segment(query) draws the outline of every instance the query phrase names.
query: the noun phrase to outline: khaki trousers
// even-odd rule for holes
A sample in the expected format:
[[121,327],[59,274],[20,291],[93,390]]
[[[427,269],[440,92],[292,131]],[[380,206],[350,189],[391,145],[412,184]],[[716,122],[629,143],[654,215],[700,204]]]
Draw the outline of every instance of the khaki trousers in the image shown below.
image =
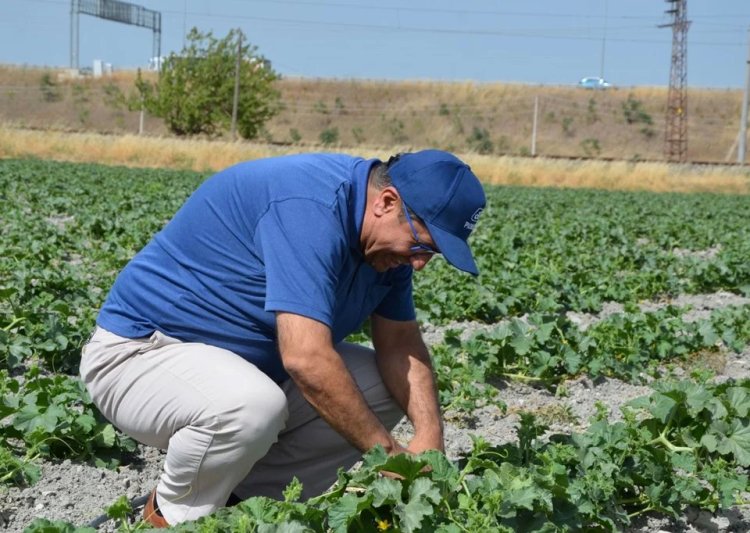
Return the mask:
[[[338,468],[349,469],[362,455],[327,424],[308,403],[290,379],[278,386],[252,364],[230,351],[200,343],[186,343],[157,332],[149,337],[134,339],[124,338],[98,327],[82,351],[81,376],[94,402],[106,418],[122,431],[143,444],[167,450],[164,469],[157,487],[159,507],[168,523],[174,524],[204,516],[223,506],[232,492],[241,498],[259,495],[280,498],[286,485],[296,476],[303,484],[303,499],[322,493],[335,481]],[[336,347],[370,406],[390,431],[404,415],[385,387],[376,366],[373,349],[342,342]]]

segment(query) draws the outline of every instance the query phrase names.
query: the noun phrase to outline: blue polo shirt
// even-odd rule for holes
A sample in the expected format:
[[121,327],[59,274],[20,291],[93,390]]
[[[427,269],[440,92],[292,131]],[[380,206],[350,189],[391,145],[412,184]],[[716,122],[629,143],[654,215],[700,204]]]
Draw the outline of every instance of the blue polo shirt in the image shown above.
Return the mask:
[[275,311],[284,311],[309,317],[330,327],[335,344],[360,327],[372,312],[392,320],[414,320],[415,314],[412,297],[412,268],[406,265],[380,273],[364,262],[359,240],[364,215],[368,173],[377,160],[366,160],[345,155],[308,154],[258,160],[237,165],[208,178],[190,197],[171,221],[129,262],[117,278],[97,318],[98,325],[120,336],[135,338],[149,336],[156,330],[187,342],[202,342],[230,350],[251,362],[277,382],[287,379],[276,345]]

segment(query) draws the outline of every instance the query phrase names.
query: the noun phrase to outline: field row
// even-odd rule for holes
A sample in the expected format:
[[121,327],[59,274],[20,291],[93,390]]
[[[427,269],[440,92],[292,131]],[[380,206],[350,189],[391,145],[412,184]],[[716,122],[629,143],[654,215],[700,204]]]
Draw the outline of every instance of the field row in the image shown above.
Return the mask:
[[[634,406],[652,418],[633,418],[618,426],[601,420],[586,433],[543,444],[539,424],[525,417],[517,444],[497,448],[480,442],[465,463],[455,466],[436,456],[394,460],[371,455],[368,469],[344,477],[336,490],[315,503],[296,502],[294,486],[280,507],[261,500],[245,504],[234,518],[253,532],[264,523],[288,523],[291,532],[326,523],[334,530],[464,531],[482,527],[507,527],[529,520],[547,532],[555,522],[575,531],[583,525],[609,530],[627,523],[629,513],[653,511],[672,513],[688,504],[710,509],[730,505],[747,486],[746,469],[750,455],[750,422],[745,404],[749,383],[711,386],[710,371],[700,361],[745,348],[750,340],[750,305],[718,309],[700,320],[685,321],[687,309],[671,306],[645,313],[636,305],[643,300],[664,300],[682,294],[726,291],[750,297],[750,198],[741,196],[656,194],[487,187],[488,207],[472,240],[482,276],[476,279],[458,274],[439,258],[415,277],[415,299],[420,321],[436,325],[470,320],[492,326],[465,341],[461,332],[450,332],[433,348],[441,402],[447,412],[466,416],[485,403],[499,403],[495,380],[519,380],[554,390],[563,380],[580,375],[617,377],[632,382],[657,379],[655,396]],[[0,161],[0,198],[5,206],[0,220],[0,483],[32,484],[38,475],[37,458],[74,459],[111,467],[126,459],[136,446],[99,415],[76,377],[80,348],[93,326],[96,312],[119,270],[171,216],[205,176],[190,172],[143,170],[34,161]],[[621,302],[625,311],[607,317],[582,331],[568,313],[596,313],[608,302]],[[661,380],[674,363],[696,369],[692,380],[679,384]],[[378,469],[405,469],[403,481],[376,481]],[[650,474],[622,481],[615,473],[636,464]],[[675,469],[695,474],[700,488],[669,474]],[[366,341],[366,329],[351,338]],[[613,460],[595,465],[605,455]]]

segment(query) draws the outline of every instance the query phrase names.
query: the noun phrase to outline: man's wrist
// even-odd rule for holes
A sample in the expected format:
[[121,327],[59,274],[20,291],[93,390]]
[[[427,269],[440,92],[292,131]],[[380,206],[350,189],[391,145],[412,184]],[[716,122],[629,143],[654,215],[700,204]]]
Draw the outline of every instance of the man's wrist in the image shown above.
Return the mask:
[[424,433],[417,433],[409,443],[408,449],[414,453],[418,453],[429,450],[435,450],[444,451],[444,440],[442,432],[432,432],[428,434]]

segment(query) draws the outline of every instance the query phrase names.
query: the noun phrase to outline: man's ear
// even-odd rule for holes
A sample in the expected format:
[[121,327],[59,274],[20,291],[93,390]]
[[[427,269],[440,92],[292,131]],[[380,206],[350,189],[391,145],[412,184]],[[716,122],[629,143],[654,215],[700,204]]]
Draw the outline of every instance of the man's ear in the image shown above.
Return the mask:
[[401,199],[397,190],[394,187],[390,186],[379,191],[377,195],[376,200],[373,206],[373,210],[376,215],[380,216],[401,208]]

